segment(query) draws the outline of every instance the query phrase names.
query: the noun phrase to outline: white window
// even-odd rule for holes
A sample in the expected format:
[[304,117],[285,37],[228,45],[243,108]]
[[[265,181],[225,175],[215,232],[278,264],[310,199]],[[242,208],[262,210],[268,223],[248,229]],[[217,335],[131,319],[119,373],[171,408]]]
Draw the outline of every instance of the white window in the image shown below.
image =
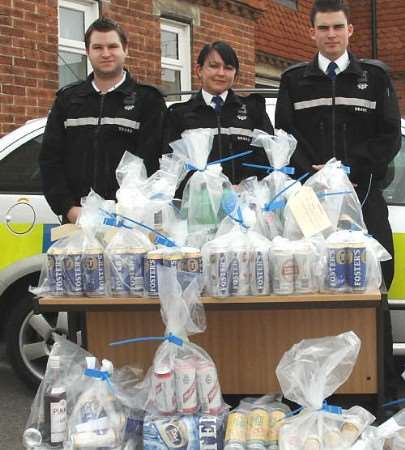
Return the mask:
[[[165,92],[169,93],[191,90],[191,84],[190,26],[186,24],[166,19],[161,19],[161,85]],[[186,100],[186,96],[169,96],[168,101]]]
[[59,0],[58,5],[59,39],[58,55],[59,85],[61,87],[67,84],[82,79],[83,81],[91,70],[91,66],[87,59],[86,55],[84,39],[85,32],[90,24],[97,19],[99,14],[97,1],[92,0]]

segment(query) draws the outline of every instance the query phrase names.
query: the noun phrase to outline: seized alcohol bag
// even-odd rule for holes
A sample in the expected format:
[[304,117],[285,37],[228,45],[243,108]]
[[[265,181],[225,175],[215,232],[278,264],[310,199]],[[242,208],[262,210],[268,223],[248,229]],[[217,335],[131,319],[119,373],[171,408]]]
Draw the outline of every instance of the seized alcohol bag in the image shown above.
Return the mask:
[[279,434],[279,450],[299,450],[333,448],[337,450],[347,449],[352,446],[367,426],[375,420],[374,416],[358,405],[347,410],[327,405],[324,400],[334,393],[349,377],[352,371],[360,350],[360,339],[352,332],[347,332],[336,336],[312,339],[305,339],[294,345],[282,357],[277,367],[276,372],[284,397],[302,406],[302,411],[297,415],[286,420]]

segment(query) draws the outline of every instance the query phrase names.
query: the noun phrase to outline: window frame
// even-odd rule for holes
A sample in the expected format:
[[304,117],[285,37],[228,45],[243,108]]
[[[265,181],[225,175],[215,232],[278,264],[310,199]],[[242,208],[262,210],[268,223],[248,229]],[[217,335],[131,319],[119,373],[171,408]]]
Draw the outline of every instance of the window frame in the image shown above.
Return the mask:
[[[187,91],[191,90],[192,83],[191,70],[191,28],[189,24],[171,19],[163,18],[160,19],[160,31],[168,31],[177,34],[178,38],[178,59],[163,57],[161,54],[161,69],[166,69],[178,71],[180,72],[180,91]],[[180,100],[184,101],[190,96],[188,96],[183,95]]]
[[82,12],[84,13],[84,31],[86,31],[90,24],[99,17],[99,8],[96,0],[58,0],[58,55],[62,52],[74,53],[86,56],[87,76],[92,70],[90,62],[86,55],[84,39],[82,41],[63,38],[61,36],[61,25],[60,21],[61,19],[60,8],[64,8]]

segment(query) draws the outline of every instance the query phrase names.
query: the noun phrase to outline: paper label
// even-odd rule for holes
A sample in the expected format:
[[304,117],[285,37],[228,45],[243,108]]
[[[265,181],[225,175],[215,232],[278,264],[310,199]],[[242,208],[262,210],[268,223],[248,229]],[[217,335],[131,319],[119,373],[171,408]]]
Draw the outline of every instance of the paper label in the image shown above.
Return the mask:
[[79,230],[80,230],[80,227],[74,224],[65,224],[58,227],[55,227],[51,229],[51,240],[54,241],[58,240],[64,237],[69,236]]
[[303,186],[296,194],[290,197],[287,204],[305,237],[308,238],[332,226],[331,223],[326,213],[312,188],[310,187]]

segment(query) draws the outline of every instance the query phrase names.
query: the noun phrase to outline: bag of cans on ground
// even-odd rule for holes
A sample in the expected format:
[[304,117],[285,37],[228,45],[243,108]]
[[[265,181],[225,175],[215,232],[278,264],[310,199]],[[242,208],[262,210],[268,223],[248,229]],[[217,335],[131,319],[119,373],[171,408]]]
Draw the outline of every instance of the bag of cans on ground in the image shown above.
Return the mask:
[[347,332],[336,336],[303,340],[294,346],[283,355],[277,367],[276,372],[284,397],[289,400],[303,406],[302,411],[297,415],[286,420],[279,433],[279,450],[311,450],[334,449],[339,450],[348,449],[354,444],[365,428],[375,420],[374,416],[364,409],[358,406],[345,410],[327,405],[324,400],[334,393],[350,376],[360,351],[360,341],[354,332]]
[[[188,336],[206,330],[205,311],[199,300],[199,295],[202,288],[202,278],[201,274],[185,272],[178,273],[174,268],[159,267],[158,272],[162,318],[166,326],[165,336],[168,338],[160,345],[155,354],[152,366],[149,370],[142,384],[147,393],[146,403],[135,405],[143,408],[150,414],[160,416],[169,416],[177,414],[193,415],[199,412],[203,414],[216,415],[222,412],[225,407],[222,396],[215,364],[206,351],[189,341]],[[143,402],[143,393],[138,396]]]
[[147,253],[154,248],[147,236],[136,228],[130,229],[122,228],[117,228],[110,241],[105,249],[106,260],[109,270],[108,270],[110,286],[111,296],[140,297],[144,296],[144,259]]
[[281,402],[282,396],[278,394],[264,396],[259,398],[247,398],[243,399],[238,407],[230,412],[228,416],[225,437],[225,450],[238,450],[259,449],[278,450],[278,437],[279,431],[290,411],[289,407]]
[[311,240],[302,239],[302,240],[293,241],[280,237],[276,237],[272,243],[270,251],[270,267],[272,290],[274,294],[279,295],[305,294],[318,292],[321,273],[321,267],[319,261],[319,253],[316,246]]
[[214,237],[219,223],[220,207],[224,186],[230,186],[229,180],[222,172],[221,164],[206,165],[211,151],[213,139],[213,130],[197,129],[184,132],[181,139],[170,143],[175,155],[182,161],[188,171],[194,171],[185,186],[182,201],[182,210],[187,218],[188,228],[188,234],[187,245],[194,247],[201,248],[203,244]]
[[384,423],[377,427],[377,434],[378,438],[384,440],[384,450],[401,450],[405,449],[405,409],[402,409]]
[[269,253],[271,242],[263,236],[251,230],[249,225],[254,224],[255,220],[254,211],[247,207],[242,209],[239,221],[243,224],[235,222],[234,218],[226,217],[221,224],[215,239],[207,243],[202,250],[204,272],[205,290],[208,295],[218,297],[256,295],[269,295],[271,291],[270,280],[270,266]]
[[380,262],[391,259],[390,255],[381,244],[372,237],[360,231],[351,231],[346,230],[335,232],[328,237],[325,242],[321,259],[322,273],[322,291],[327,292],[352,292],[356,293],[378,291],[383,281]]
[[[283,190],[294,183],[289,175],[294,173],[294,169],[288,166],[291,157],[296,147],[297,142],[295,138],[282,130],[278,129],[273,136],[260,130],[254,130],[251,145],[264,148],[270,164],[269,168],[270,174],[261,180],[267,191],[267,196],[266,203],[271,205],[273,200],[284,203],[299,185],[296,184],[282,193]],[[264,213],[271,235],[268,237],[271,239],[283,233],[283,207],[273,209],[267,208]]]
[[144,438],[143,445],[143,450],[172,450],[176,449],[189,450],[206,450],[210,449],[221,450],[223,449],[225,414],[216,415],[202,414],[196,414],[192,415],[178,415],[170,417],[160,417],[147,415],[144,420],[143,434]]
[[44,377],[38,389],[31,407],[30,413],[23,436],[23,444],[25,449],[39,448],[43,449],[52,448],[62,448],[67,436],[67,427],[68,417],[72,410],[78,381],[80,382],[85,365],[85,358],[92,356],[78,345],[54,333],[55,343],[52,347]]
[[[303,185],[307,187],[311,187],[317,196],[331,223],[331,227],[325,230],[322,234],[326,237],[331,233],[337,230],[346,229],[360,230],[367,231],[362,214],[362,208],[356,192],[347,174],[348,169],[339,161],[333,158],[324,165],[325,166],[310,177]],[[294,239],[300,239],[303,235],[287,203],[285,210],[284,236]]]
[[87,368],[84,373],[85,377],[85,381],[77,385],[76,401],[71,412],[68,423],[68,448],[76,449],[87,448],[96,448],[115,449],[120,447],[124,440],[126,425],[127,427],[127,416],[125,415],[123,405],[119,402],[115,396],[114,386],[111,382],[111,375],[113,370],[112,363],[104,359],[100,370],[93,368]]

